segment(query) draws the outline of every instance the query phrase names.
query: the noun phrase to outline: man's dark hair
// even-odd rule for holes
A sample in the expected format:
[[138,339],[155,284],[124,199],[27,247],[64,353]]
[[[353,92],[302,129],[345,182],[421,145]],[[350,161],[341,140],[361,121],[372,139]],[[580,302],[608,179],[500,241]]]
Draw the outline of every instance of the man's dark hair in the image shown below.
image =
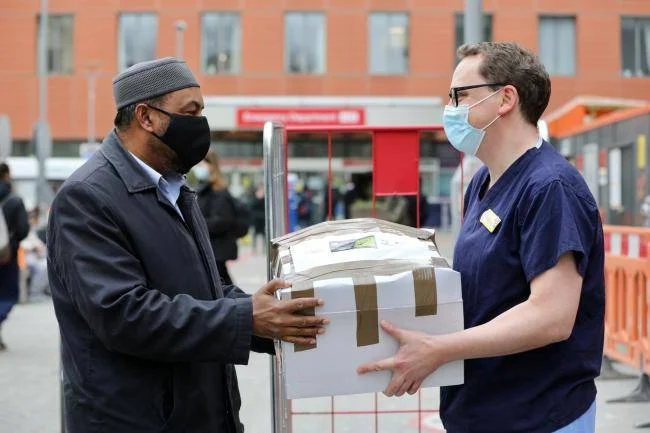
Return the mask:
[[5,179],[10,176],[10,169],[7,163],[3,162],[1,163],[0,164],[0,179],[4,180]]
[[471,56],[481,55],[483,59],[480,66],[479,73],[490,83],[502,83],[514,86],[517,90],[519,97],[519,106],[523,116],[528,122],[535,126],[548,105],[551,92],[551,84],[549,76],[545,68],[537,56],[531,51],[511,42],[483,42],[463,45],[456,52],[460,59]]
[[168,95],[162,95],[155,98],[150,99],[141,101],[125,106],[118,110],[114,120],[114,124],[117,129],[122,131],[126,131],[135,117],[136,106],[139,104],[144,104],[149,105],[160,108],[160,107],[164,102],[167,96]]

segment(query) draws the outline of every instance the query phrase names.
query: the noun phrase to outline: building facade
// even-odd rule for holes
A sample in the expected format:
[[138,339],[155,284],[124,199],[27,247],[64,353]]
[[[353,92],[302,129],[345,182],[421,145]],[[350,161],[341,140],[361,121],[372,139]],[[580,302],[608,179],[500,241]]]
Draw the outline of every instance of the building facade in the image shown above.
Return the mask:
[[[456,63],[455,50],[463,41],[463,0],[50,0],[48,26],[48,118],[53,135],[53,157],[78,157],[87,149],[79,143],[98,140],[110,130],[115,111],[111,93],[111,78],[135,62],[166,56],[182,56],[196,73],[207,101],[205,112],[213,131],[213,140],[229,170],[258,172],[261,155],[259,127],[266,118],[302,125],[337,124],[341,125],[440,124],[451,74]],[[538,52],[552,76],[553,90],[549,112],[578,95],[644,99],[650,94],[650,2],[638,0],[484,0],[483,39],[499,41],[514,40]],[[10,117],[14,157],[33,155],[32,130],[39,112],[36,45],[38,40],[39,0],[2,0],[0,8],[0,113]],[[458,161],[456,155],[436,144],[445,141],[435,137],[423,143],[423,163],[431,168],[434,180],[425,184],[429,195],[446,196],[451,172]],[[303,136],[296,144],[295,157],[321,157],[321,151],[313,148],[319,137]],[[361,139],[353,151],[342,151],[340,158],[368,159],[369,141]]]

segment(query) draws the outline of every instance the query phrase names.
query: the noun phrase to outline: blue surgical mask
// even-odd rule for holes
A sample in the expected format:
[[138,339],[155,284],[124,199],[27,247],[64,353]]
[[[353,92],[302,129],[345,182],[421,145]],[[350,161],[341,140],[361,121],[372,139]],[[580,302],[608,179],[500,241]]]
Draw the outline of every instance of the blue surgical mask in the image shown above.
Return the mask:
[[198,180],[203,181],[207,180],[207,179],[209,175],[209,171],[208,167],[202,165],[198,165],[193,168],[193,171]]
[[476,128],[469,123],[469,110],[479,104],[501,91],[501,88],[481,100],[471,105],[463,104],[456,107],[451,105],[445,106],[443,117],[443,126],[448,139],[453,146],[460,152],[471,155],[476,155],[486,132],[487,128],[500,118],[500,114],[482,129]]

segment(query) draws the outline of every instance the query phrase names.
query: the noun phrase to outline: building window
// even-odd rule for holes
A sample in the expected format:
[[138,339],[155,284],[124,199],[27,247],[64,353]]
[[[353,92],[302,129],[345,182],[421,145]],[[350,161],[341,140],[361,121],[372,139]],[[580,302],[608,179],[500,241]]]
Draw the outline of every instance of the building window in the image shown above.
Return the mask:
[[[72,15],[48,15],[47,46],[47,68],[48,74],[73,74],[73,30],[74,20]],[[37,21],[37,36],[40,29],[40,15]]]
[[293,12],[285,14],[285,69],[288,73],[297,74],[323,74],[325,71],[325,19],[323,13],[305,13]]
[[201,59],[202,71],[206,74],[234,74],[240,72],[241,31],[240,18],[239,13],[205,13],[202,17],[202,34]]
[[54,140],[52,146],[52,157],[71,157],[78,158],[80,155],[80,141]]
[[156,15],[152,13],[125,13],[120,15],[119,31],[118,66],[120,71],[126,69],[135,64],[141,62],[155,59],[156,55],[156,47],[158,24]]
[[551,17],[545,16],[540,18],[539,23],[539,48],[540,58],[550,75],[554,75],[571,76],[576,74],[576,28],[575,17]]
[[28,140],[14,140],[12,146],[11,156],[29,156],[34,154],[33,143]]
[[[465,43],[464,36],[464,13],[455,13],[455,41],[456,43],[454,53],[454,57],[458,48]],[[492,21],[492,14],[483,14],[483,22],[482,37],[483,41],[492,41],[493,34]]]
[[630,17],[621,19],[621,31],[622,73],[624,77],[641,76],[650,76],[650,18],[636,18]]
[[405,13],[381,13],[377,12],[370,15],[369,26],[369,48],[370,74],[380,74],[395,75],[408,73],[409,63],[409,16]]

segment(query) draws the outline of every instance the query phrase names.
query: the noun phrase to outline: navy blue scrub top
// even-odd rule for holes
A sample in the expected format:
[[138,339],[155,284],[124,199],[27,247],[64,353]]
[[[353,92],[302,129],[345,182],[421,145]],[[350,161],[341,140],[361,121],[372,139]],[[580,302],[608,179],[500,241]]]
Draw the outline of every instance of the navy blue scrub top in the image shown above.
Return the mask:
[[[538,147],[533,147],[510,166],[491,188],[488,169],[483,166],[472,180],[466,193],[464,221],[455,249],[453,266],[461,274],[465,327],[469,328],[486,323],[513,307],[527,300],[530,294],[530,284],[533,279],[556,265],[562,254],[572,252],[580,275],[584,278],[578,312],[573,332],[568,340],[531,351],[513,355],[465,361],[465,385],[442,388],[441,393],[441,417],[448,433],[549,433],[569,424],[587,411],[597,395],[594,379],[599,375],[603,348],[604,318],[604,247],[602,225],[597,205],[580,173],[549,144],[544,142]],[[492,233],[480,222],[481,216],[489,209],[502,220]]]

